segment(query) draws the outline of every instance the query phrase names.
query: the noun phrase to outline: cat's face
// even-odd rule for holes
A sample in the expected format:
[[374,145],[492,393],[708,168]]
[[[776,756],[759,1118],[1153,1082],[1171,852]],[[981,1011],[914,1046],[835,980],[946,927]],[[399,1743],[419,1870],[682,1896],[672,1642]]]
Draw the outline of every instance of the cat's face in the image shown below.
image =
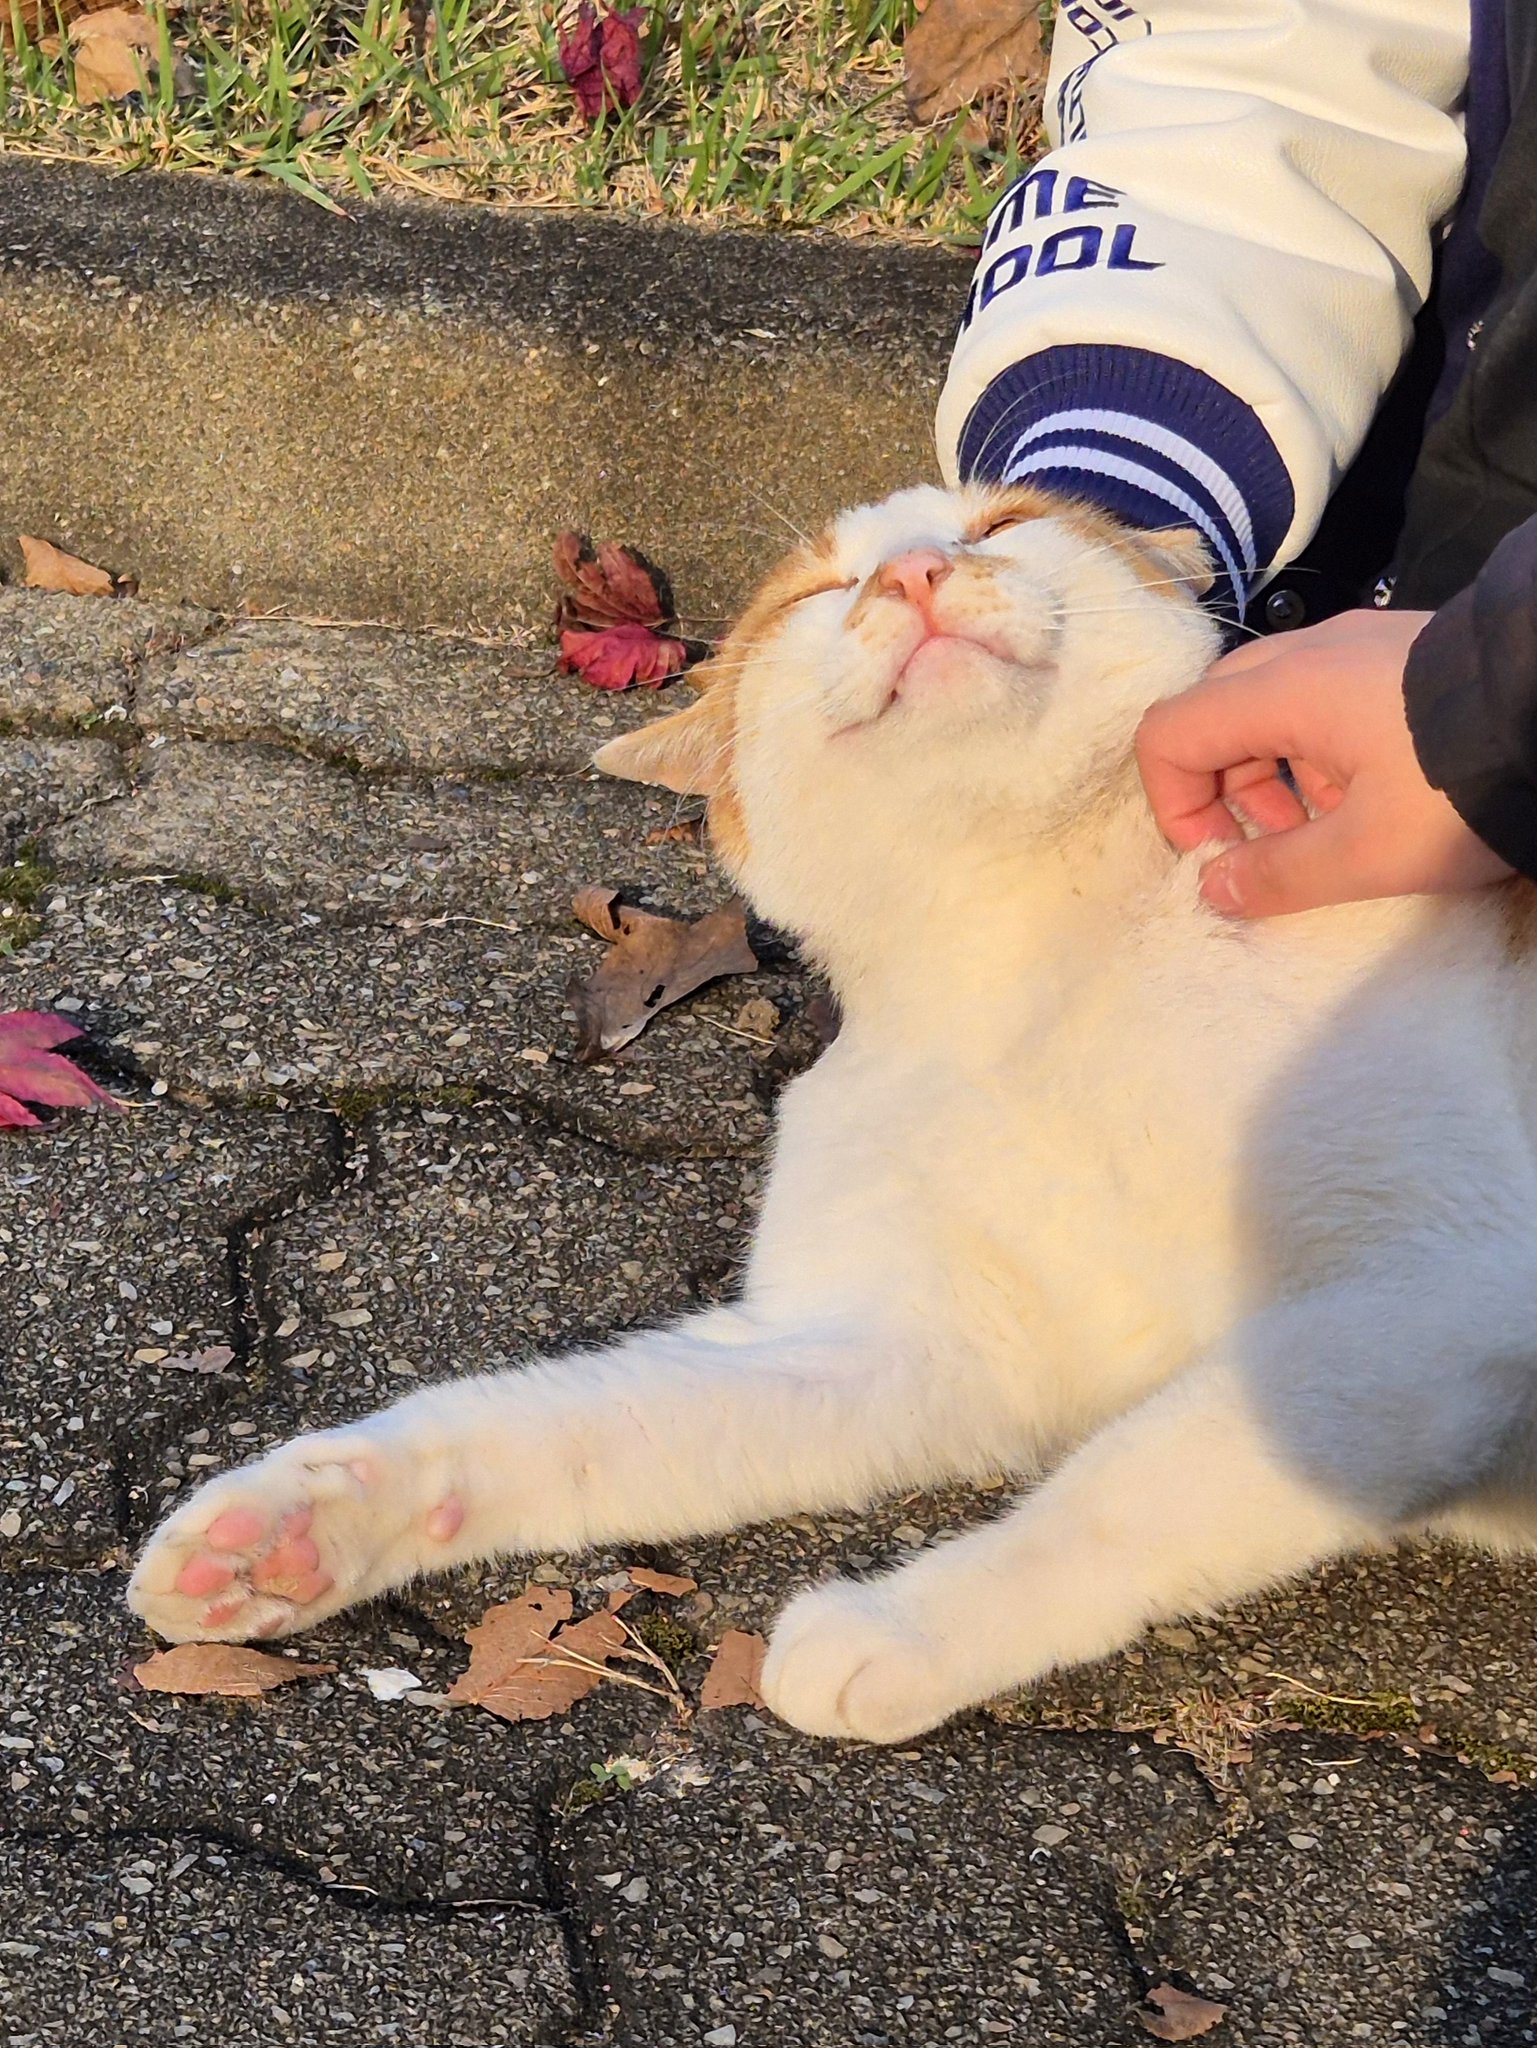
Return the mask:
[[771,574],[713,661],[695,675],[704,692],[689,708],[606,745],[595,758],[604,771],[709,796],[713,843],[763,912],[803,932],[821,922],[814,905],[831,862],[846,874],[900,871],[912,849],[1042,833],[1102,793],[1107,776],[1129,757],[1136,719],[1152,700],[1195,679],[1215,651],[1215,630],[1193,600],[1210,576],[1199,541],[1189,533],[1134,535],[1102,515],[1025,488],[970,487],[953,491],[922,487],[844,514],[816,543],[797,550]]

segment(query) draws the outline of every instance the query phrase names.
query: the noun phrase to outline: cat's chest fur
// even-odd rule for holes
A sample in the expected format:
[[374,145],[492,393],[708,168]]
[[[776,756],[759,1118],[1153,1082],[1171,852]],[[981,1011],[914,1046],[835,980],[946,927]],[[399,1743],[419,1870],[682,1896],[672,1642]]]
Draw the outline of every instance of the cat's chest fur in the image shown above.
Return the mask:
[[[1460,1057],[1440,980],[1447,974],[1483,1002],[1499,979],[1494,949],[1475,945],[1448,964],[1410,930],[1423,914],[1402,906],[1371,906],[1332,920],[1235,933],[1177,889],[1109,928],[1053,930],[1030,965],[987,971],[985,938],[973,987],[952,976],[945,992],[854,1018],[821,1064],[789,1090],[752,1274],[777,1291],[792,1270],[806,1305],[921,1328],[937,1359],[962,1351],[1038,1394],[1048,1384],[1054,1434],[1073,1435],[1176,1371],[1319,1255],[1307,1237],[1389,1225],[1409,1132],[1382,1125],[1363,1152],[1358,1115],[1375,1085],[1395,1092],[1392,1019],[1453,1088]],[[1333,1053],[1330,1032],[1352,1004],[1365,1011]],[[1402,986],[1392,964],[1407,947],[1424,958]]]

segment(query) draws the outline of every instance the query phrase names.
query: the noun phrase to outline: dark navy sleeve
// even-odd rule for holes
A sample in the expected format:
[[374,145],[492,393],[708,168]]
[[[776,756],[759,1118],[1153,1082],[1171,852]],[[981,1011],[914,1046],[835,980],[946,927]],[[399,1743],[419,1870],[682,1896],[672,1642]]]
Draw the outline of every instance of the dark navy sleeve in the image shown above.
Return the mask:
[[1470,828],[1512,867],[1537,880],[1537,517],[1516,528],[1499,543],[1476,580],[1437,612],[1413,645],[1406,667],[1404,689],[1409,725],[1422,769],[1433,786],[1443,791]]

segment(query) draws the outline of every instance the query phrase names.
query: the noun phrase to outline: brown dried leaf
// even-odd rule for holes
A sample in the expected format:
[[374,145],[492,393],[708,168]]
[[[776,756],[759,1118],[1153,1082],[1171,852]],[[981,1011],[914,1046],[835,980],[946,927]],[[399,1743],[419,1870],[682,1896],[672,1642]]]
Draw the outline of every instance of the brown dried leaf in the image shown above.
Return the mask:
[[909,111],[915,121],[933,122],[972,102],[984,93],[1010,83],[1031,85],[1042,77],[1045,67],[1038,0],[934,0],[908,33],[904,45],[904,91]]
[[1168,2042],[1183,2042],[1202,2036],[1223,2022],[1227,2006],[1186,1992],[1167,1982],[1159,1982],[1146,1992],[1144,2005],[1136,2009],[1136,2017],[1146,2032],[1158,2039]]
[[240,1645],[208,1643],[186,1643],[156,1654],[132,1668],[138,1684],[143,1690],[183,1695],[218,1695],[232,1697],[256,1697],[276,1687],[301,1679],[331,1675],[339,1668],[333,1663],[307,1663]]
[[630,1566],[625,1568],[634,1586],[641,1589],[664,1595],[679,1597],[698,1591],[697,1582],[694,1578],[638,1566]]
[[764,1704],[758,1689],[766,1650],[765,1638],[755,1634],[731,1629],[723,1636],[703,1681],[699,1705],[703,1711],[737,1705],[760,1706]]
[[71,23],[68,34],[74,49],[75,96],[82,106],[120,99],[149,89],[151,67],[148,55],[158,44],[158,32],[142,9],[114,5],[82,16]]
[[745,912],[741,899],[734,898],[707,916],[691,921],[653,914],[622,903],[619,893],[594,885],[582,888],[572,900],[576,917],[610,944],[610,950],[588,979],[574,978],[565,990],[578,1022],[578,1058],[587,1063],[601,1058],[634,1039],[655,1013],[720,975],[752,973],[759,963],[746,937]]
[[114,595],[114,581],[109,573],[36,537],[23,534],[18,537],[25,564],[24,585],[36,589],[82,595]]
[[602,1665],[626,1644],[625,1629],[614,1613],[598,1613],[568,1626],[573,1600],[568,1590],[530,1587],[518,1600],[489,1610],[479,1625],[465,1632],[472,1653],[469,1667],[448,1691],[450,1701],[481,1705],[507,1721],[542,1720],[565,1711],[603,1681]]
[[[62,22],[66,24],[74,18],[109,4],[111,0],[12,0],[19,13],[21,25],[27,35],[36,40],[44,33],[57,50],[57,36],[50,33]],[[9,7],[0,18],[0,46],[9,47],[13,41],[11,16]]]

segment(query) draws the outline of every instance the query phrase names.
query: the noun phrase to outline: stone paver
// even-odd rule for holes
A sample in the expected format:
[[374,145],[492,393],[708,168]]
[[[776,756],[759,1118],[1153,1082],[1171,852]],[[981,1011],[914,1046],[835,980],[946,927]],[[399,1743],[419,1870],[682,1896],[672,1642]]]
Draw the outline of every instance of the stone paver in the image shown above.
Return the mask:
[[[267,741],[376,769],[408,769],[496,776],[537,767],[549,771],[580,769],[600,741],[642,723],[661,707],[650,691],[621,692],[577,722],[571,718],[572,682],[555,674],[551,655],[442,638],[362,631],[347,634],[285,622],[238,622],[148,673],[137,695],[138,718],[154,731],[190,738]],[[676,688],[660,701],[676,701]]]
[[[748,1710],[680,1717],[657,1693],[611,1685],[562,1718],[517,1727],[439,1702],[466,1659],[462,1631],[534,1575],[596,1606],[623,1556],[513,1560],[426,1584],[330,1623],[299,1647],[338,1671],[255,1702],[146,1696],[123,1681],[151,1644],[121,1605],[125,1566],[148,1526],[190,1484],[302,1426],[345,1418],[439,1374],[520,1361],[730,1292],[761,1188],[775,1085],[816,1053],[811,979],[767,939],[764,970],[701,992],[598,1067],[576,1065],[563,990],[599,953],[568,911],[573,888],[598,879],[682,912],[726,893],[697,848],[661,839],[674,799],[593,779],[583,764],[598,739],[661,706],[588,694],[535,651],[0,593],[0,833],[28,847],[21,945],[0,960],[0,1008],[62,1005],[91,1030],[94,1064],[129,1110],[0,1141],[0,2029],[5,2045],[383,2041],[409,2048],[977,2048],[996,2041],[1128,2048],[1144,1986],[1171,1968],[1231,2008],[1214,2042],[1422,2048],[1533,2043],[1537,1581],[1527,1565],[1436,1550],[1363,1558],[1214,1620],[1155,1630],[1129,1652],[892,1753],[812,1743]],[[670,1620],[670,1651],[690,1692],[722,1627],[763,1627],[797,1584],[898,1561],[1001,1507],[1001,1483],[701,1540],[648,1560],[691,1570],[698,1593],[627,1610]],[[364,1673],[391,1664],[417,1675],[412,1699],[376,1701]],[[629,1757],[631,1786],[597,1797],[593,1766]],[[211,1374],[174,1363],[216,1345],[231,1355]]]

